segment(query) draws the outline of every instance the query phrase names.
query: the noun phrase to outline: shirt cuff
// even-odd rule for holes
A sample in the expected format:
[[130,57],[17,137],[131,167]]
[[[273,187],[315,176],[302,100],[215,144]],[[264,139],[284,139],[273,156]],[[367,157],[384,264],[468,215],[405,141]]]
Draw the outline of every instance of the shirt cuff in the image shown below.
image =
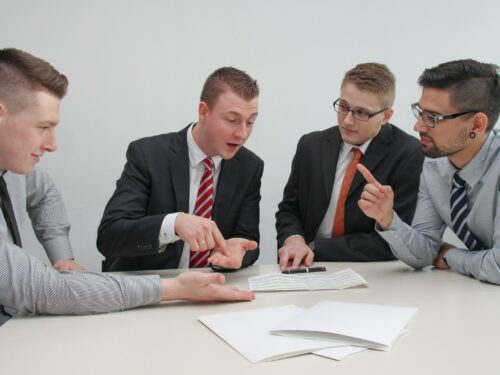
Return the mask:
[[161,301],[162,292],[160,278],[158,275],[148,275],[146,276],[124,276],[122,280],[124,286],[125,296],[125,309],[128,309],[148,305],[155,304]]
[[40,241],[51,263],[54,264],[59,261],[63,260],[74,259],[71,244],[67,236],[63,236],[61,237],[57,237],[46,240]]
[[463,260],[467,253],[467,251],[463,249],[455,248],[450,248],[452,249],[448,250],[443,258],[444,258],[447,264],[450,268],[454,270],[458,270],[463,273],[465,273],[463,270]]
[[177,241],[181,238],[175,234],[175,221],[177,217],[180,212],[171,214],[167,214],[163,220],[160,230],[159,239],[159,246],[161,247]]
[[401,235],[405,226],[405,224],[394,211],[393,219],[389,227],[384,230],[376,222],[375,227],[376,232],[386,241],[395,248],[407,247],[406,246]]

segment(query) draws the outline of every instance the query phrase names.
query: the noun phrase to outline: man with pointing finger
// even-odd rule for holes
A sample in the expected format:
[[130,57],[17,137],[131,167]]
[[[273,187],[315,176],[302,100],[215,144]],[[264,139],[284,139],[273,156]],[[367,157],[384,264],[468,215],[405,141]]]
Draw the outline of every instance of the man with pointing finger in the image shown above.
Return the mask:
[[189,125],[179,132],[144,138],[130,143],[127,153],[127,161],[114,193],[105,209],[98,232],[97,245],[100,251],[106,258],[107,269],[114,271],[177,268],[201,268],[210,265],[225,269],[236,269],[253,264],[258,257],[260,188],[264,161],[243,146],[250,135],[257,117],[259,88],[256,81],[243,71],[230,67],[224,67],[217,70],[208,77],[203,88],[198,109],[198,121]]
[[[415,215],[411,226],[405,224],[393,210],[394,191],[391,186],[380,184],[363,165],[357,165],[367,182],[358,205],[366,215],[376,220],[378,233],[389,243],[394,254],[404,262],[417,269],[430,265],[443,270],[450,269],[483,281],[500,284],[500,134],[493,129],[500,112],[500,77],[497,65],[481,63],[473,60],[459,60],[441,64],[436,67],[425,70],[418,80],[423,92],[419,101],[411,106],[417,121],[414,128],[420,135],[422,149],[427,157],[425,161],[420,181],[419,195]],[[454,231],[463,244],[457,245],[443,243],[443,233],[447,227]]]
[[[256,296],[252,293],[223,286],[225,277],[219,273],[185,272],[175,278],[163,279],[156,275],[133,276],[87,272],[60,271],[29,255],[29,247],[22,247],[15,207],[15,195],[20,184],[16,182],[29,173],[35,181],[28,182],[28,202],[40,201],[31,217],[37,223],[41,233],[40,240],[58,242],[54,248],[60,248],[61,243],[70,246],[64,228],[67,222],[64,211],[59,208],[64,205],[61,198],[54,194],[54,190],[45,184],[49,180],[42,174],[33,172],[33,168],[40,162],[44,154],[53,152],[57,150],[56,130],[59,126],[59,116],[61,101],[67,91],[69,80],[46,61],[21,50],[13,48],[0,49],[0,216],[7,230],[0,230],[0,327],[18,313],[65,314],[85,314],[118,311],[171,300],[223,301],[240,300],[251,300]],[[63,234],[51,237],[44,233],[53,228],[63,228],[48,234]],[[55,200],[57,204],[45,204],[44,199]],[[18,177],[4,179],[13,173]]]

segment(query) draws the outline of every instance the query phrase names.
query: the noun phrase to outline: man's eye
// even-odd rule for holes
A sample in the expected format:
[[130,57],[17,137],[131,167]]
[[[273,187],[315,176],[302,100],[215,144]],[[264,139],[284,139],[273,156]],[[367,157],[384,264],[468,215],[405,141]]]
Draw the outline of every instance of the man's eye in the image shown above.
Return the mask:
[[431,121],[433,121],[435,118],[436,117],[432,114],[426,112],[422,112],[421,116],[422,115],[425,118]]
[[364,118],[365,117],[369,117],[370,115],[369,113],[364,111],[359,110],[357,111],[353,111],[355,116]]

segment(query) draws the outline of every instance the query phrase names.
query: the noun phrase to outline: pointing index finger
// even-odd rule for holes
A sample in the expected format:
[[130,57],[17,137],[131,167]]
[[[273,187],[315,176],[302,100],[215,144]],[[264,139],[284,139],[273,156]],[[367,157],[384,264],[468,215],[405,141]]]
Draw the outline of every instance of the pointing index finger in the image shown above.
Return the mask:
[[357,165],[357,170],[360,172],[367,182],[372,184],[376,186],[377,188],[382,189],[382,185],[377,181],[371,173],[365,166],[360,163],[358,164]]

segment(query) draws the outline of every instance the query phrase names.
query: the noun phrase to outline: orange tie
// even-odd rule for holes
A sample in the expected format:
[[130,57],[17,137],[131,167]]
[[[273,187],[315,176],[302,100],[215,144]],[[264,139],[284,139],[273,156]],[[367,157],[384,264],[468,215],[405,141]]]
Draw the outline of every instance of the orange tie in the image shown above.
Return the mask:
[[345,234],[345,205],[347,196],[356,172],[356,166],[360,161],[363,154],[358,148],[351,148],[354,155],[353,159],[346,170],[343,180],[337,204],[334,220],[332,231],[332,237],[341,236]]

